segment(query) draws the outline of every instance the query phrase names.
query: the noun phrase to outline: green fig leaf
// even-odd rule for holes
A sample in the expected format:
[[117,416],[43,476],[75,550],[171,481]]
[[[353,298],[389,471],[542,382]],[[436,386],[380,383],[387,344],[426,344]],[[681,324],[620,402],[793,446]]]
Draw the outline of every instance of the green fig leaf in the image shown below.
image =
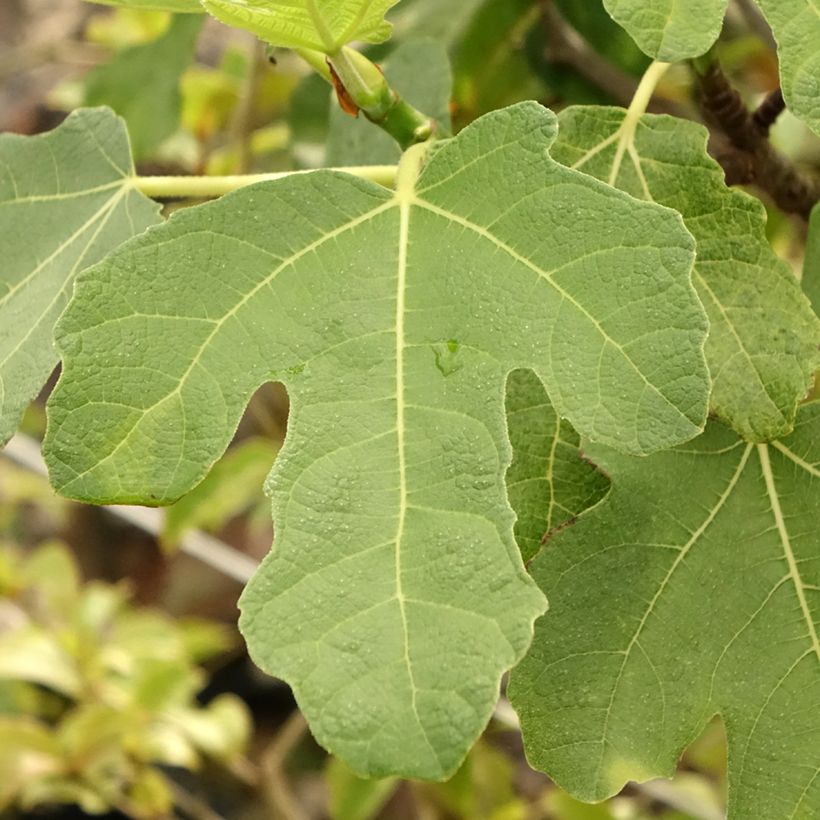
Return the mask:
[[608,490],[610,481],[579,453],[580,438],[568,422],[558,417],[540,380],[532,371],[516,369],[508,378],[506,390],[506,407],[508,434],[513,453],[513,459],[506,476],[507,492],[510,504],[516,514],[515,536],[525,562],[530,560],[539,550],[544,536],[572,521],[582,512],[600,501]]
[[276,531],[275,547],[242,595],[240,625],[257,664],[290,683],[316,737],[360,774],[444,778],[455,770],[491,715],[502,673],[522,657],[545,601],[523,569],[503,482],[509,456],[503,401],[507,374],[524,366],[538,373],[558,410],[582,433],[631,452],[644,453],[691,439],[704,425],[709,384],[702,352],[707,322],[690,280],[694,246],[678,215],[558,165],[547,152],[556,135],[555,116],[528,102],[485,116],[450,141],[412,148],[403,158],[396,192],[339,172],[323,171],[250,186],[213,203],[179,212],[82,276],[57,333],[65,369],[50,403],[46,456],[55,486],[69,496],[98,501],[168,503],[191,489],[226,448],[251,395],[266,380],[283,380],[293,398],[287,440],[269,480]]
[[54,325],[71,294],[76,273],[102,259],[107,253],[159,220],[158,207],[131,187],[133,168],[125,125],[109,109],[75,111],[60,127],[45,135],[29,137],[7,134],[0,135],[0,344],[0,445],[14,434],[26,405],[36,397],[59,360],[52,344]]
[[710,49],[720,33],[729,0],[644,0],[604,0],[604,6],[609,13],[632,37],[641,49],[650,57],[665,62],[675,62],[700,56]]
[[599,801],[619,791],[627,781],[671,776],[683,750],[717,713],[722,716],[729,739],[729,818],[811,818],[820,815],[820,643],[818,639],[820,556],[820,403],[802,407],[792,436],[770,444],[749,444],[716,421],[702,437],[679,448],[638,460],[595,445],[589,453],[612,476],[613,486],[608,498],[550,540],[531,566],[533,576],[551,600],[551,611],[538,623],[530,654],[513,673],[509,694],[521,718],[529,761],[583,801]]
[[[641,118],[632,147],[627,151],[612,184],[637,196],[678,210],[698,244],[694,283],[711,321],[706,353],[713,383],[710,409],[746,439],[757,442],[775,439],[792,431],[798,403],[807,395],[820,362],[820,323],[789,266],[774,253],[765,234],[765,210],[757,198],[726,187],[721,168],[706,154],[707,131],[702,126],[667,116],[646,115]],[[626,115],[622,109],[598,107],[573,107],[562,113],[560,135],[553,152],[556,159],[602,179],[610,180],[617,154],[618,133]]]
[[807,124],[815,133],[820,134],[820,10],[815,0],[757,0],[771,27],[778,44],[781,84],[784,97],[790,110]]

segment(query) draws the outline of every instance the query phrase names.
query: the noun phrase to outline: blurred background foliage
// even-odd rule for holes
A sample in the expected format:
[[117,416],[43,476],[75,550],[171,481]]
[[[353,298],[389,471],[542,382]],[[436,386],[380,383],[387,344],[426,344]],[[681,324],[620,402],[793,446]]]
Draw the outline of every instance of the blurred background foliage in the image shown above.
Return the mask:
[[[119,817],[411,819],[528,820],[620,820],[652,818],[722,818],[725,804],[725,748],[722,726],[716,721],[683,757],[676,779],[635,786],[600,806],[581,805],[526,765],[514,713],[503,698],[492,722],[458,774],[444,784],[361,780],[314,744],[286,686],[255,671],[235,630],[238,578],[267,552],[273,535],[263,482],[284,439],[289,404],[283,388],[269,384],[255,395],[229,451],[200,486],[158,518],[144,519],[56,499],[37,464],[12,446],[0,460],[0,817]],[[396,149],[379,131],[340,112],[328,86],[286,51],[270,53],[250,36],[202,17],[90,5],[77,0],[4,0],[0,5],[0,129],[30,134],[53,128],[73,107],[108,104],[126,119],[141,174],[233,174],[395,161]],[[368,49],[403,94],[438,117],[443,129],[457,131],[483,113],[523,99],[536,99],[556,110],[573,103],[627,104],[648,61],[597,0],[403,0],[392,12],[396,37],[388,44]],[[732,1],[716,55],[751,107],[777,86],[777,63],[770,34],[749,3]],[[703,120],[692,72],[677,65],[662,84],[652,110]],[[773,129],[772,140],[798,167],[818,168],[820,144],[799,121],[786,113]],[[799,272],[805,249],[806,225],[768,204],[770,240]],[[45,423],[41,400],[26,416],[23,442],[41,439]],[[208,555],[217,548],[244,558],[231,578]],[[725,147],[716,132],[709,148],[718,158]],[[168,211],[191,203],[167,202]]]

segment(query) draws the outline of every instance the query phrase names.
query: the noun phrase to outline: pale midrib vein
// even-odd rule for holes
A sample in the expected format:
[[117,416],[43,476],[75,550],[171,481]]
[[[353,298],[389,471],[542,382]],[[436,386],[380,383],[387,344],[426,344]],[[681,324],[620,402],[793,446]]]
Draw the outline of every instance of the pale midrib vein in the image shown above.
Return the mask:
[[385,211],[395,207],[395,200],[389,200],[381,205],[323,235],[280,262],[269,275],[261,280],[215,323],[211,331],[201,344],[173,390],[140,412],[139,416],[130,429],[120,440],[110,453],[86,469],[78,473],[60,488],[62,492],[68,492],[74,484],[115,456],[130,440],[139,423],[150,413],[170,398],[180,393],[194,369],[198,365],[203,353],[226,322],[231,318],[251,299],[261,290],[271,284],[281,271],[294,264],[303,257],[317,249],[327,242],[375,218]]
[[754,445],[748,443],[731,479],[709,514],[678,553],[647,608],[629,644],[624,652],[624,658],[613,686],[601,734],[602,747],[595,781],[600,780],[606,749],[605,745],[609,721],[618,689],[632,651],[657,603],[664,592],[674,574],[692,549],[713,522],[732,494],[747,464]]
[[817,658],[820,660],[820,641],[811,611],[809,607],[801,577],[782,510],[773,472],[771,466],[767,444],[758,444],[757,448],[759,459],[776,525],[793,584],[808,631],[808,635]]
[[666,22],[661,30],[657,48],[659,53],[662,51],[667,37],[678,9],[678,0],[671,0]]
[[651,383],[622,346],[607,333],[596,318],[567,291],[552,278],[552,272],[544,270],[486,229],[461,216],[417,198],[415,204],[437,215],[472,231],[486,239],[517,261],[536,273],[560,295],[579,310],[586,319],[593,325],[604,340],[619,352],[645,385],[665,402],[694,429],[698,429],[696,424],[689,419],[657,386]]
[[412,200],[410,196],[400,191],[399,203],[400,219],[398,269],[396,288],[395,336],[396,340],[396,425],[399,483],[399,506],[395,544],[395,575],[396,595],[402,623],[404,646],[404,660],[407,668],[411,691],[411,707],[426,743],[432,748],[418,712],[417,701],[417,689],[410,651],[409,629],[402,577],[402,549],[408,505],[405,423],[406,388],[404,370],[404,359],[406,343],[404,321],[406,306],[406,296],[410,215]]

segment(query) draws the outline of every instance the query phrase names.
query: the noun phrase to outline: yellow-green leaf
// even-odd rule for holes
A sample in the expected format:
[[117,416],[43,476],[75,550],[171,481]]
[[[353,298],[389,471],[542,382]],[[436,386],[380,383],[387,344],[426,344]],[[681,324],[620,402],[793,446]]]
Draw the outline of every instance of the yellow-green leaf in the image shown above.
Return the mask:
[[379,43],[389,39],[391,28],[384,15],[399,0],[202,0],[202,4],[207,11],[226,24],[250,31],[272,45],[293,48],[306,48],[332,55],[352,41]]

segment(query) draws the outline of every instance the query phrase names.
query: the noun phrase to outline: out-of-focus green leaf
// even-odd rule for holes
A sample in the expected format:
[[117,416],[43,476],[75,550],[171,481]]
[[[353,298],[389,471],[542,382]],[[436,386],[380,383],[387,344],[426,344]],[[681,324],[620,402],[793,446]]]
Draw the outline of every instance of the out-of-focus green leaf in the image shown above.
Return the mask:
[[139,772],[132,784],[128,794],[129,804],[142,816],[149,818],[172,816],[173,800],[173,793],[170,785],[164,776],[154,768],[144,767]]
[[552,0],[566,19],[582,36],[596,52],[624,70],[638,77],[642,76],[648,65],[649,59],[623,28],[615,22],[605,9],[601,0],[591,0],[579,3],[575,0]]
[[579,454],[580,438],[569,423],[558,417],[539,378],[530,370],[516,370],[508,378],[506,392],[506,406],[508,433],[514,456],[505,477],[509,501],[517,516],[515,535],[523,558],[526,562],[539,551],[543,536],[570,520],[602,499],[609,488],[609,480]]
[[0,812],[12,805],[18,795],[27,785],[57,774],[63,769],[59,745],[46,725],[23,717],[8,717],[0,716]]
[[300,82],[295,91],[291,101],[289,122],[292,134],[292,150],[295,162],[299,168],[316,168],[324,166],[326,158],[326,144],[328,137],[330,113],[337,104],[332,98],[332,92],[324,78],[316,73],[311,73]]
[[396,39],[424,36],[434,39],[449,49],[456,45],[464,35],[476,13],[489,0],[460,0],[456,3],[446,2],[439,0],[404,0],[389,14],[389,18],[394,25]]
[[154,11],[124,6],[118,6],[106,14],[93,14],[85,27],[85,37],[87,41],[117,51],[132,46],[152,42],[166,32],[172,20],[170,12]]
[[213,700],[205,708],[179,710],[172,714],[180,730],[199,751],[211,758],[217,760],[229,761],[234,758],[246,748],[250,740],[252,732],[252,726],[247,706],[234,694],[223,694]]
[[154,721],[147,725],[139,736],[135,748],[141,759],[162,765],[193,770],[197,768],[200,762],[199,754],[179,724],[164,721]]
[[167,546],[174,546],[186,532],[193,529],[212,531],[218,530],[232,518],[263,499],[262,487],[276,456],[278,447],[268,439],[255,438],[242,441],[217,462],[203,481],[166,511],[163,543]]
[[132,684],[133,690],[133,704],[150,713],[158,713],[191,702],[197,691],[201,689],[204,683],[204,675],[198,670],[182,663],[160,659],[149,659],[141,661],[135,672]]
[[224,624],[197,618],[176,618],[176,625],[188,657],[195,662],[203,662],[223,653],[233,646],[235,642],[235,632]]
[[702,55],[713,45],[721,30],[728,0],[616,0],[604,0],[604,5],[613,18],[624,27],[644,52],[655,59],[668,62],[680,61]]
[[40,809],[45,806],[51,807],[62,804],[76,806],[86,814],[95,815],[103,814],[113,808],[109,802],[101,796],[98,790],[91,786],[78,782],[69,776],[51,778],[39,778],[30,782],[22,789],[19,801],[21,807],[25,810],[30,810]]
[[178,13],[203,13],[204,10],[199,0],[91,0],[89,1],[105,5],[115,6],[156,11],[168,11]]
[[80,588],[80,578],[75,559],[66,545],[58,542],[52,542],[40,546],[23,564],[20,581],[31,589],[34,594],[36,608],[38,612],[44,609],[46,614],[66,616],[78,599]]
[[661,778],[644,783],[644,793],[679,812],[681,818],[695,817],[704,820],[724,820],[726,813],[718,787],[709,779],[699,774],[679,770],[672,779]]
[[[452,79],[447,52],[441,44],[432,40],[411,40],[403,44],[390,54],[384,66],[384,73],[391,87],[411,104],[437,121],[442,134],[449,134],[451,126],[449,106],[452,92]],[[398,162],[402,152],[395,140],[361,115],[356,119],[347,114],[337,105],[332,105],[330,115],[330,127],[327,142],[326,164],[330,167],[375,164],[392,164]]]
[[815,0],[756,0],[764,12],[777,40],[780,65],[781,84],[785,100],[791,111],[805,122],[816,133],[820,134],[820,8]]
[[358,776],[338,758],[331,756],[325,769],[325,779],[328,786],[330,798],[330,817],[348,820],[370,820],[375,817],[396,789],[400,781],[394,777],[379,779],[365,779]]
[[71,697],[77,696],[81,689],[81,681],[74,660],[67,653],[55,634],[33,624],[29,624],[4,634],[0,633],[0,677],[25,681],[42,685]]
[[539,23],[539,6],[531,0],[488,0],[477,9],[453,53],[454,95],[461,119],[476,117],[488,111],[527,99],[539,99],[544,95],[540,77],[534,73],[525,47],[528,33]]
[[515,769],[510,757],[480,739],[471,750],[463,765],[448,781],[438,784],[423,785],[418,787],[446,816],[469,818],[473,820],[524,820],[529,815],[528,806],[515,794],[514,781]]
[[181,103],[180,80],[193,59],[197,40],[204,18],[190,15],[179,15],[174,17],[169,30],[152,43],[130,47],[118,54],[108,63],[94,69],[86,79],[85,103],[90,106],[108,105],[126,120],[134,157],[139,160],[151,156],[165,139],[174,133],[180,122]]
[[608,803],[594,804],[585,803],[577,800],[567,793],[559,789],[555,788],[549,791],[545,801],[551,812],[550,816],[560,820],[617,820],[612,812]]
[[290,0],[273,3],[269,0],[202,0],[202,4],[207,11],[226,24],[250,31],[272,45],[293,48],[306,48],[332,55],[352,41],[379,43],[389,39],[392,27],[385,19],[385,13],[399,0]]
[[[128,593],[124,585],[115,586],[97,582],[89,582],[85,586],[74,613],[72,625],[81,636],[94,640],[98,636],[107,633],[115,617],[124,610],[127,604]],[[87,648],[94,650],[96,645]]]

